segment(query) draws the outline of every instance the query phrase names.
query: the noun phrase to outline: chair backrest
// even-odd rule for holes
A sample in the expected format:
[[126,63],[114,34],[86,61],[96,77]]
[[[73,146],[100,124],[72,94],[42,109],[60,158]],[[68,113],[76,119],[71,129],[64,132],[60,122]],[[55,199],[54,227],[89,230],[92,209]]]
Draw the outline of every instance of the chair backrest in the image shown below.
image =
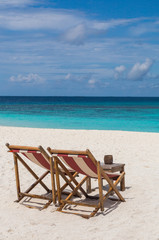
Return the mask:
[[91,155],[89,150],[83,151],[78,151],[60,150],[56,150],[49,148],[48,147],[48,151],[52,154],[52,156],[56,157],[60,160],[66,165],[77,172],[90,177],[94,177],[97,178],[97,161],[94,159],[93,159]]
[[9,152],[16,153],[19,157],[24,156],[31,161],[39,166],[48,170],[50,170],[50,164],[49,157],[46,152],[45,152],[41,146],[39,148],[33,147],[22,146],[18,146],[6,144],[6,145],[9,149]]

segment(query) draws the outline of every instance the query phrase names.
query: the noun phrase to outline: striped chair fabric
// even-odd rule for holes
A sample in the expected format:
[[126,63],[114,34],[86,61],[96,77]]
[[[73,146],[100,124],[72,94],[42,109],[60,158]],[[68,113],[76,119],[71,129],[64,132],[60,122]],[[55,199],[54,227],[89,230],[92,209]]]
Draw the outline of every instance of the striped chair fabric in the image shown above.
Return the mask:
[[[81,155],[67,154],[63,154],[59,153],[61,154],[54,154],[51,156],[55,156],[57,157],[66,165],[70,168],[76,171],[77,172],[90,177],[94,178],[98,178],[97,171],[97,167],[94,163],[89,157],[88,155]],[[108,174],[107,172],[107,174],[109,177],[110,178],[118,177],[120,175],[116,174]]]
[[39,166],[48,170],[50,170],[50,163],[48,159],[39,151],[31,150],[23,150],[13,149],[8,152],[13,152],[13,153],[15,152],[21,154],[31,161]]

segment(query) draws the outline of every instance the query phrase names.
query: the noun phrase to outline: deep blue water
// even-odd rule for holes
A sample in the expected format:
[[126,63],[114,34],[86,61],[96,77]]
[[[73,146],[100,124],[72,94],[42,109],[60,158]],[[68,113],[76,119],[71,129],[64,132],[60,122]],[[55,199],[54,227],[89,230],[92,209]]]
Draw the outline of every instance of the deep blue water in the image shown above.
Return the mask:
[[0,126],[17,126],[26,127],[49,128],[79,129],[115,130],[137,131],[146,132],[159,132],[159,98],[119,97],[0,97]]

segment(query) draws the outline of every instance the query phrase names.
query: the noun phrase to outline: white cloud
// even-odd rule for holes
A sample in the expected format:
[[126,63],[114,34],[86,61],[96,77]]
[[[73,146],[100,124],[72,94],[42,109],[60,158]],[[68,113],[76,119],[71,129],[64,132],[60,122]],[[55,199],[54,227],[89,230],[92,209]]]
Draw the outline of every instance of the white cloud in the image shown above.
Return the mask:
[[66,80],[68,80],[72,79],[72,76],[69,72],[65,77]]
[[29,73],[31,74],[29,74],[25,76],[20,74],[17,76],[11,76],[9,80],[11,82],[25,83],[30,84],[30,83],[33,84],[40,84],[44,82],[44,79],[37,74]]
[[78,24],[81,20],[82,19],[68,11],[65,11],[61,12],[56,10],[42,9],[35,10],[31,9],[30,11],[20,12],[22,11],[11,11],[13,12],[8,11],[6,12],[4,11],[0,13],[0,26],[12,30],[35,30],[44,29],[42,30],[50,29],[54,30],[63,31],[72,27]]
[[[97,83],[98,82],[100,81],[98,80],[99,81],[95,80],[94,78],[90,78],[88,82],[88,86],[91,88],[95,88]],[[100,86],[100,83],[99,84]]]
[[124,65],[119,65],[121,66],[117,66],[114,71],[115,71],[114,75],[115,79],[119,79],[117,78],[122,77],[124,72],[125,72],[126,68]]
[[35,2],[32,0],[0,0],[0,7],[7,7],[11,6],[14,7],[15,6],[16,7],[29,5]]
[[139,24],[130,28],[130,30],[131,34],[135,36],[139,36],[147,33],[158,32],[159,32],[159,22],[157,21],[151,20],[153,21],[148,21],[143,23],[139,23]]
[[85,39],[89,36],[95,36],[99,35],[105,31],[106,31],[111,28],[117,27],[118,26],[130,24],[138,20],[136,19],[123,19],[111,20],[103,22],[90,20],[86,19],[79,18],[78,21],[80,22],[78,23],[66,30],[66,31],[62,36],[63,40],[70,43],[77,45],[79,45],[83,44]]
[[76,45],[80,45],[84,43],[84,39],[85,39],[87,34],[86,27],[84,24],[80,24],[68,30],[62,37],[63,40],[67,42],[72,43]]
[[[4,29],[23,31],[25,30],[29,31],[36,30],[52,30],[52,35],[55,36],[57,35],[62,36],[61,39],[67,42],[72,44],[79,45],[83,44],[86,38],[92,36],[98,36],[104,32],[108,31],[109,29],[121,26],[130,25],[135,22],[141,19],[115,19],[107,21],[99,21],[91,20],[82,14],[77,11],[60,10],[48,8],[49,9],[41,8],[31,8],[21,9],[17,8],[17,9],[12,8],[12,11],[8,10],[0,11],[0,26]],[[27,0],[21,2],[25,3],[31,3],[32,1]],[[13,2],[14,4],[19,3],[19,0],[14,0]],[[9,1],[6,2],[9,4]]]
[[94,79],[90,79],[88,82],[89,84],[94,85],[96,82],[96,80]]
[[[82,75],[79,71],[78,73],[79,69],[76,69],[74,73],[71,73],[66,74],[66,77],[65,75],[64,79],[69,80],[76,82],[83,82],[87,81],[86,82],[90,79],[91,79],[92,74],[88,73],[86,73],[83,69],[83,71]],[[73,70],[71,71],[73,72]]]
[[147,58],[144,63],[140,64],[141,63],[136,63],[132,68],[128,74],[128,79],[133,80],[142,80],[146,75],[149,71],[153,63],[153,61],[151,59]]
[[[0,25],[7,28],[12,30],[37,29],[53,29],[73,31],[73,35],[76,35],[78,31],[83,32],[83,30],[87,25],[87,29],[91,32],[94,30],[98,31],[105,30],[119,26],[133,23],[135,21],[140,21],[140,19],[120,19],[105,21],[98,21],[90,20],[81,14],[76,11],[70,11],[64,10],[62,11],[54,9],[46,9],[42,8],[38,9],[33,9],[26,8],[25,11],[19,10],[18,9],[10,11],[6,10],[0,12]],[[32,1],[22,1],[24,3],[28,3]],[[14,3],[20,4],[18,0]]]
[[114,19],[107,21],[99,22],[101,21],[94,21],[92,27],[93,28],[99,30],[107,30],[111,28],[113,28],[117,26],[125,25],[133,23],[138,21],[142,19],[139,18],[135,18],[131,19]]
[[126,69],[127,68],[123,65],[119,65],[121,66],[117,66],[115,69],[116,72],[121,73],[125,71]]

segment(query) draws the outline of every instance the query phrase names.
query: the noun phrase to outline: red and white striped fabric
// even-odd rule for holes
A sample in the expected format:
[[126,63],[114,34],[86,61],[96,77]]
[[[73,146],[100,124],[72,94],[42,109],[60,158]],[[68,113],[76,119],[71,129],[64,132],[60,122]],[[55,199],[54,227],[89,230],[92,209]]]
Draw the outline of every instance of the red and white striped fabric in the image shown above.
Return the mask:
[[[53,154],[53,156],[57,156],[65,165],[74,170],[77,172],[90,177],[94,178],[98,178],[97,171],[97,167],[91,159],[86,155],[80,155],[62,154]],[[119,176],[118,174],[108,174],[107,172],[107,175],[108,177],[113,179]]]
[[57,156],[62,162],[70,168],[81,174],[86,175],[90,177],[97,178],[97,168],[96,166],[90,158],[86,155],[78,155],[60,154],[53,154],[53,156]]
[[21,154],[27,158],[34,163],[45,169],[50,170],[50,163],[49,161],[41,152],[28,150],[21,150],[13,149],[9,151],[11,152],[15,152]]

